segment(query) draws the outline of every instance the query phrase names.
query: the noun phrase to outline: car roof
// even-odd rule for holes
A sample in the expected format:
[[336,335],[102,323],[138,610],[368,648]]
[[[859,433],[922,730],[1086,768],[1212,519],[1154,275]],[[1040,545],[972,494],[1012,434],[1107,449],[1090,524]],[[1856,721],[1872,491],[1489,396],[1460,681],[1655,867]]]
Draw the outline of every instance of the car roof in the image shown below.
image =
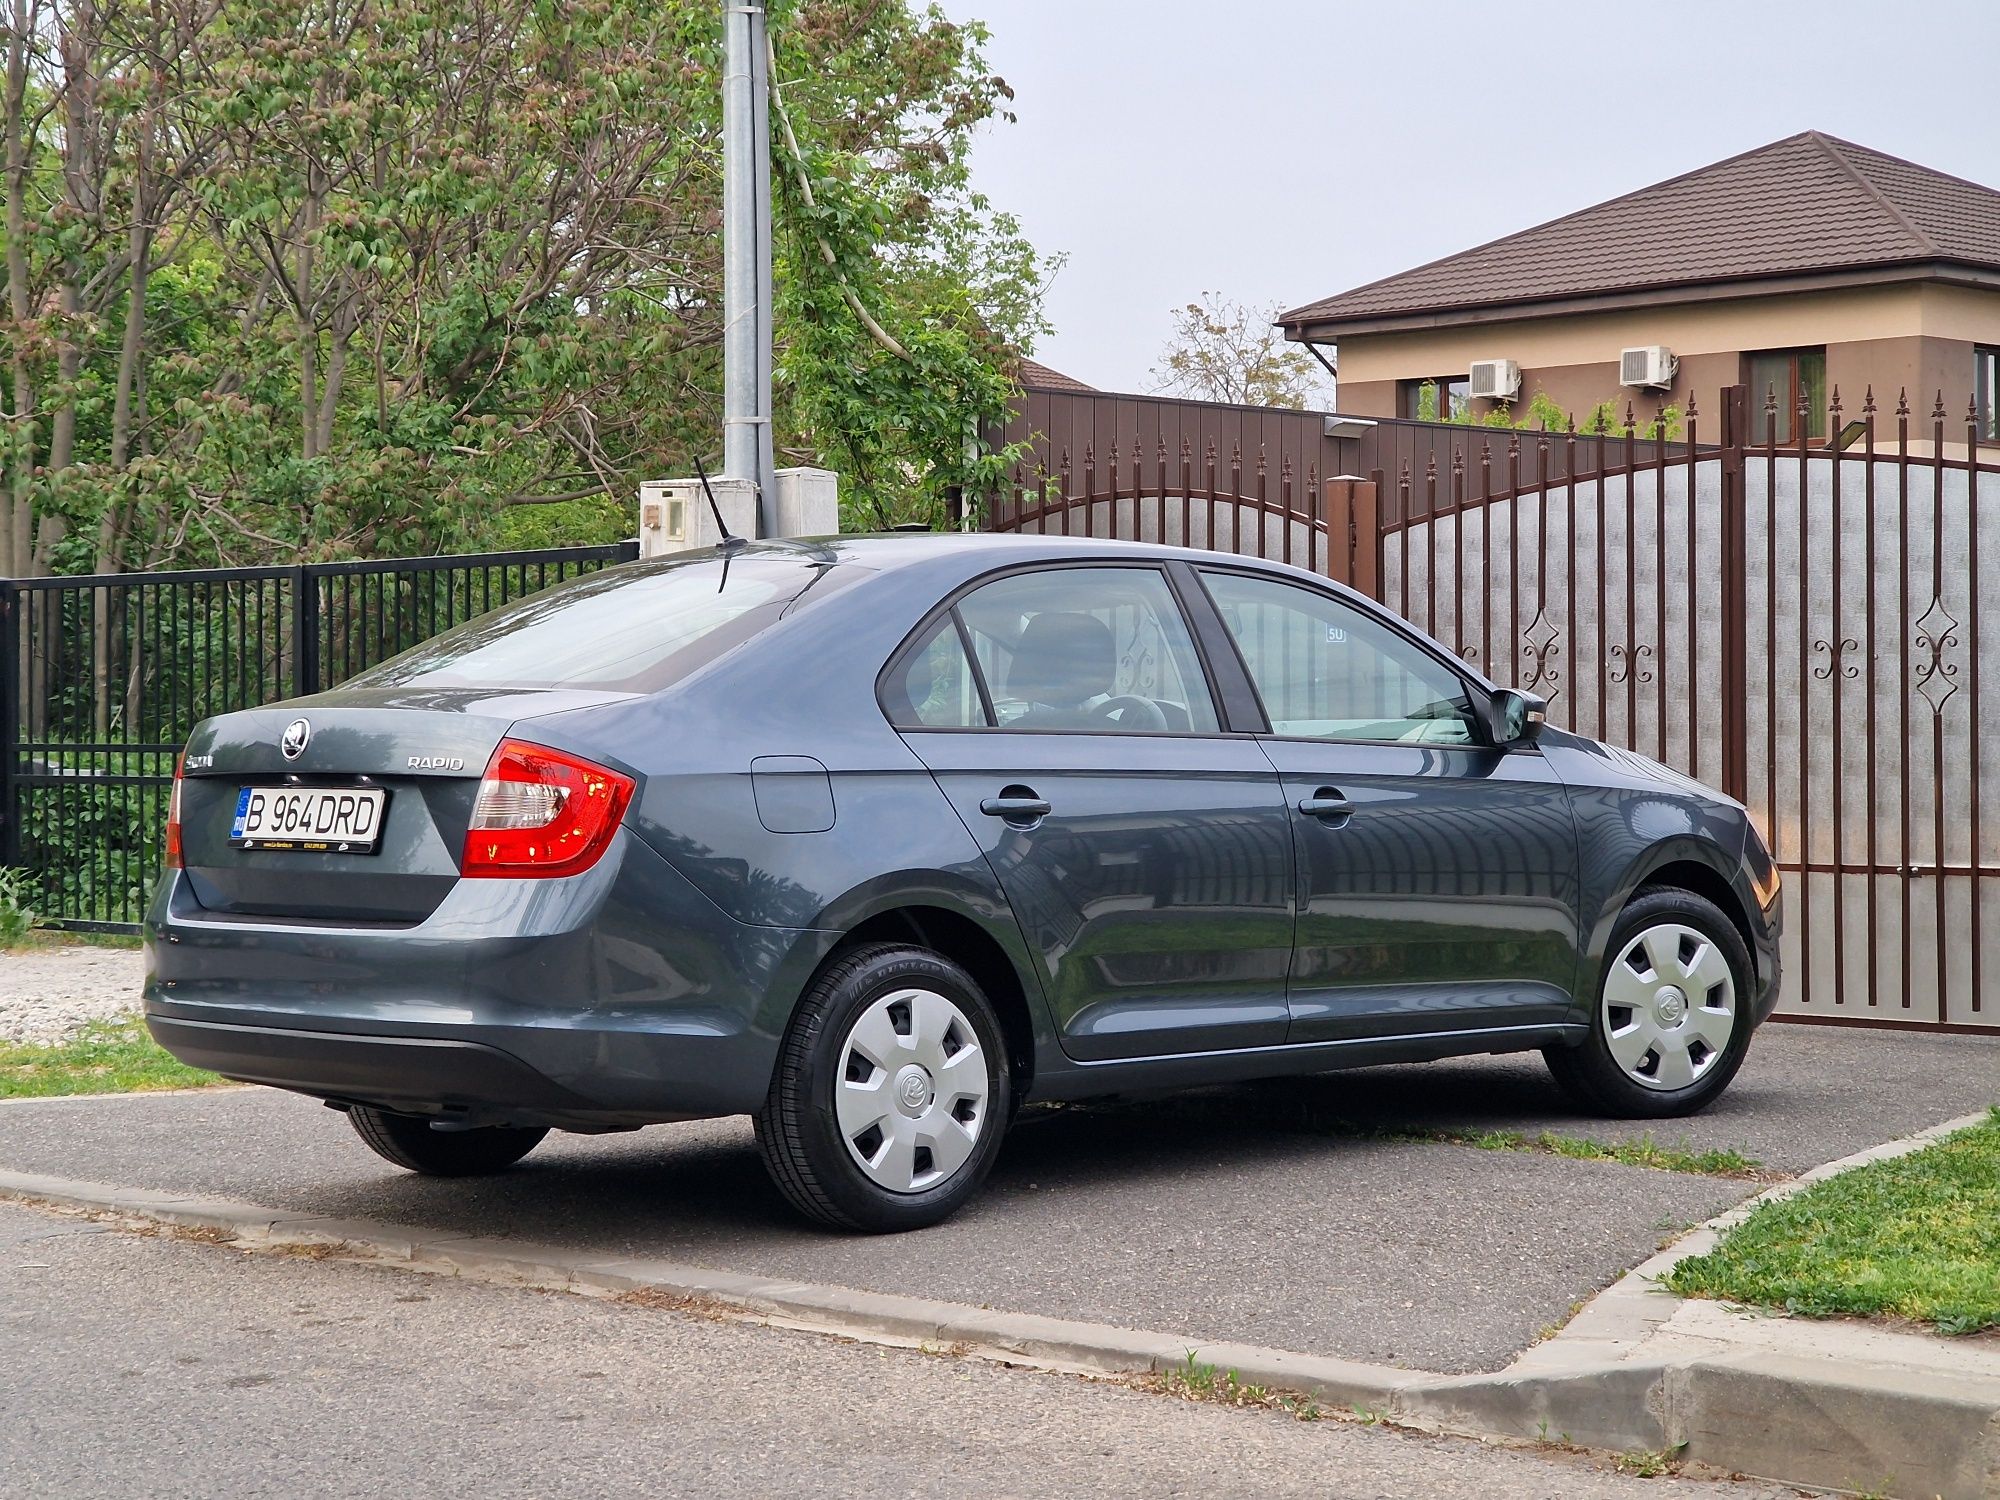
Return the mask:
[[959,555],[980,562],[1031,561],[1037,558],[1112,557],[1153,560],[1174,559],[1213,566],[1219,561],[1265,567],[1275,571],[1304,572],[1271,560],[1151,542],[1028,533],[896,531],[776,540],[754,544],[757,548],[791,549],[880,571],[932,562]]

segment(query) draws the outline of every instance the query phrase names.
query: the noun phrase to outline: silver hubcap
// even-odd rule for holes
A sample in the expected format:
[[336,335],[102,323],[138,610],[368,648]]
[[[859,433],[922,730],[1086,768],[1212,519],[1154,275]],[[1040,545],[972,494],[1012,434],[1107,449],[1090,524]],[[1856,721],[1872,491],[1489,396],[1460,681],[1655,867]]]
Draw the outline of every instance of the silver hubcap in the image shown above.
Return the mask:
[[843,1045],[834,1114],[852,1158],[871,1181],[894,1193],[919,1193],[944,1183],[969,1160],[984,1123],[991,1086],[986,1061],[971,1022],[955,1003],[932,990],[906,989],[879,998],[856,1020]]
[[1649,927],[1633,937],[1609,967],[1601,1005],[1601,1022],[1611,1055],[1632,1081],[1659,1092],[1683,1089],[1702,1078],[1725,1053],[1736,1026],[1736,997],[1728,962],[1709,938],[1689,926],[1670,923]]

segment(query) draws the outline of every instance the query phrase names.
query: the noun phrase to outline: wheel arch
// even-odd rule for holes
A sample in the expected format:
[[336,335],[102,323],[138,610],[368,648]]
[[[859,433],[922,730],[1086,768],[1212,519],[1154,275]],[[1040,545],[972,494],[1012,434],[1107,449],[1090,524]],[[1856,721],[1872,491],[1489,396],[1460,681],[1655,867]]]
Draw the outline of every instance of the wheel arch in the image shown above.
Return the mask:
[[1634,899],[1648,889],[1667,888],[1684,890],[1710,901],[1727,917],[1742,939],[1751,964],[1753,984],[1759,979],[1759,946],[1744,893],[1738,889],[1719,846],[1704,840],[1677,839],[1652,848],[1634,867],[1621,887],[1619,897],[1605,912],[1594,954],[1597,965],[1601,968],[1611,929]]
[[830,902],[813,925],[821,932],[840,934],[822,954],[800,988],[801,994],[826,967],[863,943],[886,941],[912,943],[938,951],[966,969],[992,1000],[1002,1021],[1017,1103],[1024,1099],[1044,1057],[1060,1052],[1041,984],[1012,906],[981,863],[975,873],[948,870],[904,871],[874,879]]
[[1016,1106],[1026,1097],[1036,1071],[1037,1049],[1042,1030],[1023,975],[1014,958],[986,926],[965,913],[943,906],[909,902],[880,909],[851,927],[822,961],[822,969],[862,945],[885,942],[908,943],[937,952],[966,970],[992,1002],[1001,1025]]

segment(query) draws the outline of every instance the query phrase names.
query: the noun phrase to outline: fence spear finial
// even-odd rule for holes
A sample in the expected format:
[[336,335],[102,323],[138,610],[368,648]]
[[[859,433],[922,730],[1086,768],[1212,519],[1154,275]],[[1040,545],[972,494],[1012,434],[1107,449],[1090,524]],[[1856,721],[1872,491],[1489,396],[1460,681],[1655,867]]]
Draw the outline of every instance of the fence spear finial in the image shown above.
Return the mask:
[[1864,404],[1862,409],[1864,417],[1871,417],[1875,414],[1877,409],[1872,387],[1872,381],[1865,388]]
[[1906,418],[1910,413],[1907,396],[1907,387],[1900,387],[1896,414],[1900,418]]

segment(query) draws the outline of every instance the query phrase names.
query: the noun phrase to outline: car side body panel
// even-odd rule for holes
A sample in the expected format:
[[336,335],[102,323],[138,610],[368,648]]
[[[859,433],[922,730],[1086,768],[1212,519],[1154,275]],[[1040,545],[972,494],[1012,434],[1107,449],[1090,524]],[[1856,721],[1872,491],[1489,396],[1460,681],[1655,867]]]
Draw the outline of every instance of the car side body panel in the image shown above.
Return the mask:
[[1766,889],[1759,889],[1751,853],[1763,854],[1746,811],[1738,804],[1667,767],[1630,752],[1555,730],[1543,731],[1543,753],[1568,786],[1578,831],[1580,910],[1591,917],[1582,952],[1583,969],[1578,988],[1578,1017],[1587,1022],[1617,917],[1635,893],[1670,867],[1697,867],[1711,873],[1719,906],[1741,922],[1756,970],[1752,1013],[1760,1023],[1776,1005],[1780,976],[1778,947],[1783,925],[1774,872]]

